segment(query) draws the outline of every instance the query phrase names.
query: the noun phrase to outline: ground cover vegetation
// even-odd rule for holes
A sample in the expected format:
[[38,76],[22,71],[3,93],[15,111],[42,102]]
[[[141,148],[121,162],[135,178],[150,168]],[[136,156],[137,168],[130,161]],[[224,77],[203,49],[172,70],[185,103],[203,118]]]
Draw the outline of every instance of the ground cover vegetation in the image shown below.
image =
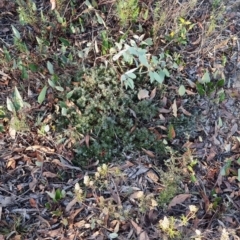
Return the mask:
[[0,238],[5,239],[215,239],[240,239],[240,219],[238,214],[240,206],[239,133],[238,129],[239,113],[238,107],[239,91],[238,75],[239,33],[240,20],[237,11],[239,4],[229,0],[180,1],[172,0],[147,1],[143,0],[116,1],[42,0],[29,1],[17,0],[9,1],[1,0],[0,5],[0,90]]

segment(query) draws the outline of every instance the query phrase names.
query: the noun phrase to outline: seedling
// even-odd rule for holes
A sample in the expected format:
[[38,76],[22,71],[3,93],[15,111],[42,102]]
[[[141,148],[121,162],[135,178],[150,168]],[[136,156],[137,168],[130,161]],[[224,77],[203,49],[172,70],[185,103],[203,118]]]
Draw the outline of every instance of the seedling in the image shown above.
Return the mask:
[[66,192],[64,190],[56,189],[58,190],[53,189],[52,192],[46,191],[46,192],[52,199],[56,204],[58,202],[66,196]]

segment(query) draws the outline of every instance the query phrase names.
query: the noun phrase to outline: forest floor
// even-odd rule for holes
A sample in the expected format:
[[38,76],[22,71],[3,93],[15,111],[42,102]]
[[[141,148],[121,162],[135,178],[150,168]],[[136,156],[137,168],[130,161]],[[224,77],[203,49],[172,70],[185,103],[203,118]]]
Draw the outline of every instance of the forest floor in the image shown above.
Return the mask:
[[137,239],[141,240],[168,239],[193,239],[197,240],[212,239],[240,239],[240,85],[240,44],[240,2],[228,0],[161,0],[157,1],[138,0],[95,1],[61,0],[10,1],[0,0],[0,239],[98,239]]

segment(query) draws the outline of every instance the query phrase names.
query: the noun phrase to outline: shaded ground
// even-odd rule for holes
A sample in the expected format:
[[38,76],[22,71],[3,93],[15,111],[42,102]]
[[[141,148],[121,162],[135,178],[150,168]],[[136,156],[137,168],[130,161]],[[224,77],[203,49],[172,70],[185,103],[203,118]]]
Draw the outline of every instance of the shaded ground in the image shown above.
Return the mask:
[[[156,52],[160,47],[180,55],[184,63],[166,82],[166,90],[159,102],[159,116],[162,121],[161,129],[168,129],[170,120],[173,126],[172,139],[167,139],[166,133],[154,125],[148,126],[160,139],[165,139],[171,148],[168,161],[170,165],[163,167],[163,159],[148,149],[125,155],[125,161],[109,163],[107,168],[95,159],[88,159],[88,165],[81,168],[72,164],[75,154],[69,135],[64,142],[58,143],[60,133],[51,130],[49,134],[41,135],[35,125],[37,112],[44,112],[42,121],[51,122],[47,117],[54,109],[57,92],[49,92],[47,101],[41,105],[37,103],[36,98],[40,92],[42,82],[46,82],[49,74],[46,69],[39,73],[31,73],[27,83],[20,80],[22,74],[19,69],[13,69],[3,61],[1,62],[0,81],[0,102],[3,107],[16,85],[21,90],[25,101],[31,104],[31,108],[24,110],[21,117],[29,115],[27,130],[19,133],[13,138],[9,128],[10,116],[1,119],[5,130],[0,136],[0,231],[2,239],[170,239],[222,239],[240,239],[240,225],[239,156],[239,97],[239,34],[240,25],[238,9],[239,3],[232,1],[226,2],[226,9],[216,24],[216,29],[208,37],[206,29],[211,20],[209,15],[210,1],[199,1],[197,7],[186,16],[197,25],[188,35],[189,40],[186,46],[173,43],[167,45],[162,38],[171,26],[170,21],[166,31],[159,29],[159,43],[151,52]],[[4,57],[4,46],[15,56],[19,56],[13,44],[12,23],[25,36],[29,45],[31,37],[38,34],[37,25],[20,25],[17,18],[16,5],[7,1],[0,2],[1,53]],[[217,88],[205,96],[200,96],[196,89],[196,80],[202,77],[206,68],[213,74],[217,68],[220,78],[226,78],[224,88]],[[87,41],[97,39],[100,47],[103,39],[99,39],[98,31],[105,27],[90,21],[86,23],[84,34],[75,34],[71,39],[72,43],[84,42],[80,48],[84,49]],[[111,36],[117,38],[119,29],[113,26],[117,19],[109,13],[104,19],[111,32]],[[91,52],[85,64],[91,66],[103,62],[101,54]],[[163,4],[172,4],[166,17],[181,9],[181,3],[167,2]],[[179,82],[184,84],[189,92],[181,98],[177,93]],[[37,7],[47,12],[51,10],[49,2],[37,1]],[[64,76],[69,76],[74,66],[68,70],[55,65],[57,71]],[[110,11],[113,6],[111,2],[99,2],[99,10],[103,6]],[[55,38],[49,51],[52,55],[59,49]],[[83,3],[76,11],[75,17],[86,9]],[[86,134],[81,141],[88,146],[90,136]],[[153,23],[151,18],[142,25],[147,29]],[[47,58],[36,57],[35,61],[46,62]],[[152,3],[141,1],[142,7]],[[58,25],[53,33],[58,35]],[[226,58],[226,64],[223,64],[223,54]],[[30,52],[34,55],[34,44]],[[177,110],[177,117],[172,117]],[[66,10],[66,16],[71,12]],[[225,97],[221,95],[224,91]]]

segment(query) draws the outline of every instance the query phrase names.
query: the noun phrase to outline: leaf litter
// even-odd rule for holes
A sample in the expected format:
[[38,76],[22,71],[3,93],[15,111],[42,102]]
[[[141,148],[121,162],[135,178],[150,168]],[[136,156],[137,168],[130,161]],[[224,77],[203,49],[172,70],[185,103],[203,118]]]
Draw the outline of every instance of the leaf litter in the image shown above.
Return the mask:
[[[194,236],[199,239],[225,239],[231,239],[239,237],[239,182],[236,169],[239,169],[239,159],[240,155],[238,135],[239,113],[237,102],[239,97],[235,89],[227,88],[225,100],[216,104],[218,100],[215,96],[202,98],[196,101],[192,97],[196,95],[196,85],[192,77],[195,73],[204,84],[211,82],[211,74],[198,64],[209,57],[208,53],[219,50],[223,51],[231,41],[225,40],[218,36],[214,41],[209,42],[199,41],[197,37],[192,44],[201,56],[197,63],[193,50],[182,49],[189,63],[185,72],[181,77],[185,78],[188,86],[180,85],[179,96],[188,100],[179,102],[175,93],[179,86],[173,86],[174,91],[169,91],[162,100],[162,106],[158,109],[164,121],[171,121],[171,114],[177,119],[181,112],[189,118],[193,113],[193,108],[188,106],[190,101],[199,110],[198,127],[198,136],[185,140],[173,124],[170,130],[170,144],[178,146],[188,146],[182,150],[183,154],[178,160],[178,167],[184,166],[182,171],[188,173],[186,179],[179,181],[180,189],[162,208],[158,203],[164,196],[160,194],[171,186],[164,185],[162,181],[163,177],[156,169],[160,160],[151,149],[142,148],[141,156],[135,157],[128,157],[124,163],[109,165],[109,172],[102,187],[97,181],[92,185],[85,186],[85,195],[76,195],[76,183],[82,183],[86,172],[93,177],[99,166],[98,161],[85,169],[74,166],[71,161],[71,156],[75,153],[63,144],[57,144],[48,135],[44,137],[39,135],[34,131],[30,133],[17,133],[13,127],[8,129],[9,135],[0,136],[1,145],[0,156],[0,229],[10,230],[7,235],[8,239],[36,239],[40,238],[67,239],[161,239],[168,239],[165,232],[171,227],[171,215],[179,221],[181,215],[188,217],[190,226],[184,228],[187,238]],[[13,74],[6,72],[2,69],[0,73],[2,77],[0,83],[2,92],[1,101],[6,102],[9,90],[18,84]],[[42,104],[41,111],[47,110],[44,100],[48,93],[45,87],[37,87],[38,96],[37,103]],[[156,98],[156,87],[152,90],[140,90],[138,96],[139,100]],[[192,17],[196,19],[200,31],[206,27],[205,22],[209,20],[204,14],[199,17],[196,10]],[[90,135],[86,134],[83,139],[87,147],[91,147]],[[52,10],[58,9],[57,1],[50,1]],[[48,108],[54,104],[54,98],[48,97]],[[31,106],[32,116],[36,113],[35,100]],[[51,192],[55,189],[54,201],[46,192]],[[182,227],[175,221],[174,230]],[[7,3],[8,10],[14,9],[13,5]],[[60,196],[63,189],[66,193],[66,197]],[[233,34],[236,26],[231,26],[230,30]],[[189,165],[181,165],[187,158]],[[136,113],[130,109],[131,114],[136,118]],[[222,125],[217,123],[220,116],[222,120]],[[160,128],[167,131],[167,124]],[[20,227],[15,224],[17,218],[20,223]],[[31,83],[31,89],[36,89],[35,85]],[[234,71],[229,71],[228,75],[234,74]],[[153,224],[149,227],[149,218]],[[199,159],[198,163],[194,164],[195,159]],[[7,106],[14,111],[13,106]],[[116,171],[119,167],[121,174]],[[229,205],[234,206],[228,210]],[[236,77],[233,84],[237,82]],[[1,234],[0,238],[5,239]],[[197,211],[197,215],[192,214]]]

